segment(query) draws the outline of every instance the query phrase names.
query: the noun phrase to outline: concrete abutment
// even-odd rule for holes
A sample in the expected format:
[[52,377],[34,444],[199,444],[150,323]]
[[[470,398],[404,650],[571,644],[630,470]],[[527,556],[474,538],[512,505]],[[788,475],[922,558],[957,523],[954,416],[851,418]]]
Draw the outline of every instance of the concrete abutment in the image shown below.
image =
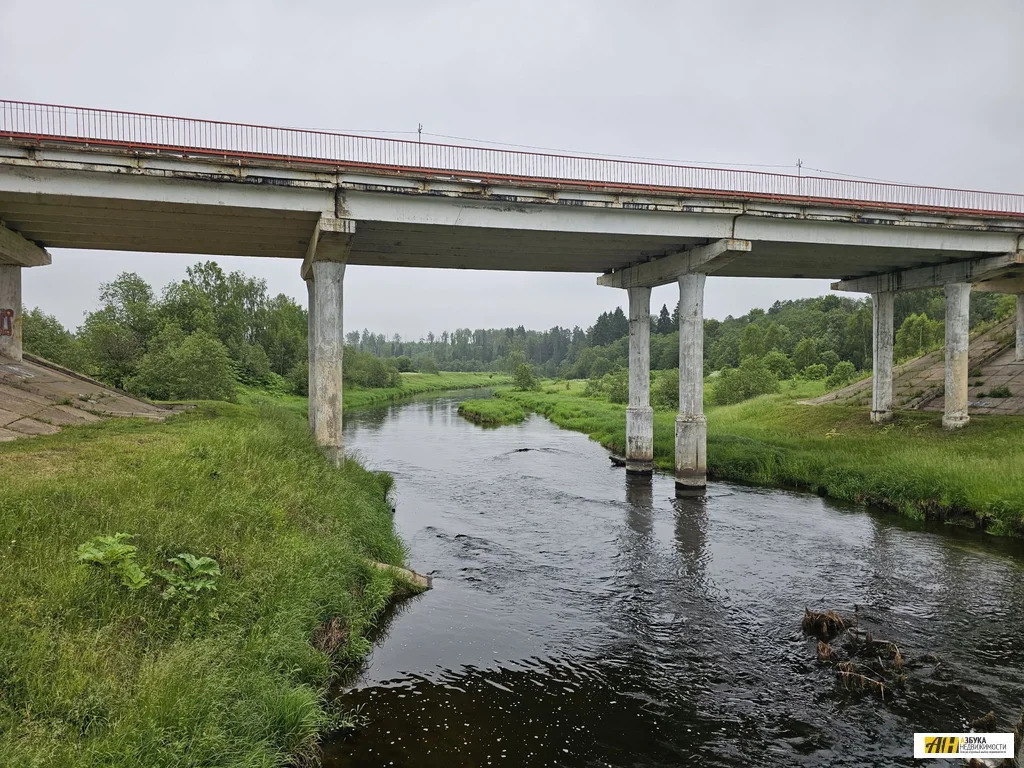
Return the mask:
[[22,266],[16,265],[0,264],[0,356],[19,362],[23,360],[22,337],[23,314],[22,299]]

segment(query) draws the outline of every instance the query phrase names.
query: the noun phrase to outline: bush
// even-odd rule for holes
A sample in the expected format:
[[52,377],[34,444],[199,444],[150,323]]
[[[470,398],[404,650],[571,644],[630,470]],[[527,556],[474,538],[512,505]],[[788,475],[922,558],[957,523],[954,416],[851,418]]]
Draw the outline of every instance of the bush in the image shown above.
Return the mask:
[[677,368],[664,371],[658,375],[652,388],[651,399],[654,406],[668,409],[677,410],[679,405],[679,373]]
[[169,324],[157,335],[151,350],[145,354],[140,362],[136,375],[128,381],[129,390],[157,399],[166,400],[193,399],[230,400],[234,398],[236,381],[232,362],[223,344],[203,331],[198,331],[186,337],[178,326]]
[[412,359],[405,355],[394,358],[394,364],[399,372],[410,372],[414,370],[414,365]]
[[827,350],[820,354],[820,362],[825,365],[827,370],[831,373],[835,367],[841,360],[838,354],[832,350]]
[[308,395],[308,391],[309,369],[307,361],[303,360],[295,363],[289,371],[287,377],[288,384],[291,392],[297,395],[304,396]]
[[764,365],[762,361],[751,357],[744,359],[738,368],[723,368],[713,387],[712,398],[717,405],[733,404],[760,395],[779,391],[779,381],[777,376]]
[[816,381],[825,379],[828,373],[827,368],[824,364],[817,363],[808,366],[803,369],[801,373],[802,377],[808,380],[812,380]]
[[439,368],[435,360],[431,357],[427,355],[421,355],[416,358],[415,363],[416,370],[422,373],[426,373],[435,374],[439,373]]
[[520,363],[515,368],[513,377],[515,388],[522,391],[534,390],[538,388],[538,383],[534,374],[532,366],[527,363]]
[[774,374],[778,379],[783,380],[791,378],[794,374],[795,368],[791,360],[783,353],[777,350],[774,350],[767,353],[762,359],[763,365]]
[[265,385],[269,380],[272,373],[269,357],[262,347],[254,344],[244,343],[239,350],[239,358],[237,367],[238,377],[243,383],[256,386]]
[[350,348],[346,348],[343,370],[345,380],[357,385],[367,388],[392,388],[401,386],[401,378],[397,367],[390,361],[386,361],[369,354]]
[[852,363],[848,361],[840,361],[834,368],[832,373],[825,382],[828,389],[836,389],[844,386],[854,379],[856,375],[856,370]]

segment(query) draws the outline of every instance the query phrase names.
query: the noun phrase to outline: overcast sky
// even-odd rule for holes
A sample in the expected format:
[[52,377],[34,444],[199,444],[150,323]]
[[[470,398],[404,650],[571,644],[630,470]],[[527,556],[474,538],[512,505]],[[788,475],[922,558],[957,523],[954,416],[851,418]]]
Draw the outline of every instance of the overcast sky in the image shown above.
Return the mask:
[[[355,131],[415,131],[514,144],[695,162],[793,167],[799,157],[807,168],[908,182],[1024,192],[1024,5],[1020,0],[866,0],[860,3],[599,0],[350,2],[148,2],[0,0],[0,98],[161,113],[236,121]],[[417,337],[444,328],[519,325],[536,328],[591,324],[599,312],[625,303],[625,292],[596,287],[593,276],[350,267],[346,276],[346,327]],[[158,287],[179,278],[195,256],[54,250],[52,266],[25,270],[25,298],[74,328],[96,303],[98,285],[125,270],[136,271]],[[823,281],[710,278],[705,309],[713,318],[829,290]],[[220,264],[266,278],[270,290],[306,301],[296,262],[225,257]],[[673,286],[655,289],[654,306],[676,301]]]

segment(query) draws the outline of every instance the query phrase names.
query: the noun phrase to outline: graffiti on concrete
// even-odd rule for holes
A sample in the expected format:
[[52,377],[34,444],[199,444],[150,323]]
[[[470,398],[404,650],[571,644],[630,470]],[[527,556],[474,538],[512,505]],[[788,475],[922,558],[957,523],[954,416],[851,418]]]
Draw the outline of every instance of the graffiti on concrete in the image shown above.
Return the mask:
[[14,309],[8,309],[0,308],[0,336],[13,336],[14,332]]

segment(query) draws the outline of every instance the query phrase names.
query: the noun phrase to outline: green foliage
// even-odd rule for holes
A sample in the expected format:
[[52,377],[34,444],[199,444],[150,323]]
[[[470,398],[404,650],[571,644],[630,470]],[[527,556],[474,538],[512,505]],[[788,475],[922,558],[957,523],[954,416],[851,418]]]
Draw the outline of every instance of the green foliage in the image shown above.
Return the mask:
[[782,352],[777,349],[774,349],[762,357],[762,364],[780,380],[785,380],[791,378],[795,372],[795,368],[793,362]]
[[245,384],[254,385],[264,385],[269,382],[273,373],[268,355],[262,347],[244,341],[240,346],[237,361],[238,379]]
[[806,379],[813,381],[824,380],[828,373],[827,367],[821,363],[817,363],[807,366],[801,370],[801,376]]
[[533,370],[532,366],[527,363],[522,363],[516,366],[513,376],[514,385],[518,390],[525,391],[537,389],[539,385]]
[[439,373],[439,368],[436,361],[431,357],[427,355],[419,355],[415,360],[415,367],[418,372],[422,373],[435,374]]
[[752,357],[744,359],[739,368],[723,368],[714,384],[712,394],[713,402],[718,405],[737,403],[756,396],[779,391],[779,379],[762,361]]
[[900,326],[896,334],[893,353],[896,360],[903,360],[914,357],[937,348],[943,343],[944,329],[944,322],[940,320],[933,320],[923,313],[908,315]]
[[653,406],[674,410],[678,410],[679,402],[679,372],[677,367],[661,372],[657,375],[651,390],[651,401]]
[[290,392],[296,395],[304,396],[308,395],[309,368],[307,360],[302,360],[295,363],[289,371],[286,378],[289,385]]
[[855,378],[856,374],[853,364],[848,361],[838,362],[826,381],[826,388],[830,390],[836,389],[844,386],[849,383]]
[[802,371],[809,367],[818,363],[819,357],[816,344],[813,338],[804,337],[796,346],[793,353],[793,362],[796,369]]
[[25,351],[61,365],[68,366],[74,364],[72,348],[74,341],[73,337],[54,316],[46,314],[37,307],[23,314],[23,343]]
[[79,561],[97,566],[117,576],[121,583],[131,591],[137,591],[149,584],[151,580],[136,560],[137,547],[127,543],[134,536],[124,533],[116,533],[112,536],[97,536],[79,545],[77,552]]
[[[0,474],[0,533],[2,629],[0,633],[0,765],[102,768],[230,766],[260,767],[313,762],[318,736],[330,724],[328,691],[369,646],[365,638],[392,593],[393,577],[366,561],[402,564],[405,553],[394,532],[383,479],[350,460],[337,469],[324,460],[299,412],[265,403],[258,405],[207,403],[158,425],[140,420],[108,420],[44,437],[0,445],[4,473]],[[150,565],[143,553],[201,553],[215,556],[223,572],[216,585],[216,614],[205,599],[162,600],[155,585],[130,593],[102,562],[134,543],[139,567]],[[334,618],[348,630],[331,654],[311,643],[319,628]],[[139,532],[135,540],[90,541],[88,566],[75,557],[76,548],[98,532]],[[180,565],[160,565],[180,575]]]
[[401,387],[401,378],[398,370],[392,361],[381,359],[354,349],[346,349],[343,370],[345,380],[362,387],[369,388]]
[[411,358],[403,355],[395,358],[394,362],[396,367],[399,372],[410,372],[414,370],[414,364]]
[[168,600],[180,599],[195,600],[204,592],[217,591],[217,580],[221,575],[221,570],[217,561],[209,556],[197,557],[185,551],[166,560],[177,568],[174,570],[156,569],[155,574],[162,578],[168,585],[162,592],[163,599]]
[[229,400],[235,397],[235,375],[231,360],[224,345],[204,331],[198,331],[186,336],[178,326],[172,324],[164,327],[153,343],[152,350],[143,357],[138,367],[138,373],[127,384],[128,390],[153,398],[163,400],[198,399],[212,399]]
[[521,405],[511,400],[502,398],[464,400],[459,406],[458,413],[469,421],[486,426],[495,426],[517,423],[525,420],[526,414]]

